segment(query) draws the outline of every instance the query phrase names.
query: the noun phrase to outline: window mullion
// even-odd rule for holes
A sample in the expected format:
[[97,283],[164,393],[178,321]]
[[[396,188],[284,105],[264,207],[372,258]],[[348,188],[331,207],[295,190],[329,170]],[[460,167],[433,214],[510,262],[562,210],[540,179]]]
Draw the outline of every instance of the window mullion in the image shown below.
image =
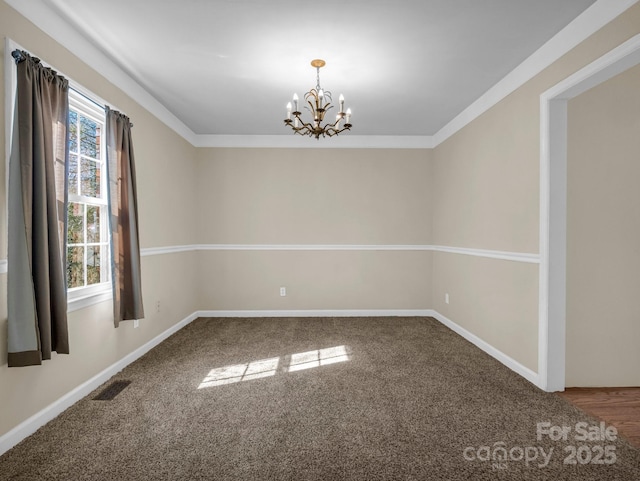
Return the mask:
[[72,202],[86,204],[102,206],[106,206],[107,202],[106,199],[96,198],[87,196],[75,195],[69,194],[69,202]]
[[81,178],[82,176],[81,171],[80,148],[80,114],[81,113],[77,112],[76,119],[76,152],[75,150],[76,157],[77,167],[76,184],[76,191],[80,196],[81,190]]
[[83,204],[83,247],[84,245],[83,252],[83,265],[84,281],[83,285],[86,286],[88,285],[88,256],[87,233],[87,204]]
[[101,281],[104,282],[108,281],[111,277],[111,261],[110,263],[111,255],[110,250],[108,227],[106,222],[104,222],[106,216],[103,213],[109,209],[106,207],[102,207],[100,210],[101,240],[107,239],[107,242],[101,242]]

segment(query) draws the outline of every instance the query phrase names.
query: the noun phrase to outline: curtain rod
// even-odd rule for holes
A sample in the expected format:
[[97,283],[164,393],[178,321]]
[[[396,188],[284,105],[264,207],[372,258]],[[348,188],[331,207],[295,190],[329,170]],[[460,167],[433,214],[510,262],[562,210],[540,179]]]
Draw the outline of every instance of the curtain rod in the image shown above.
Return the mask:
[[17,49],[13,51],[12,52],[11,54],[14,59],[16,64],[17,64],[27,59],[26,58],[25,53]]
[[[77,88],[69,84],[69,88],[78,94],[98,107],[104,111],[106,106],[101,104]],[[11,54],[17,64],[25,60],[27,53],[18,49],[16,49],[11,52]],[[41,62],[39,58],[33,57],[36,61]],[[134,124],[130,122],[130,127],[134,127]]]

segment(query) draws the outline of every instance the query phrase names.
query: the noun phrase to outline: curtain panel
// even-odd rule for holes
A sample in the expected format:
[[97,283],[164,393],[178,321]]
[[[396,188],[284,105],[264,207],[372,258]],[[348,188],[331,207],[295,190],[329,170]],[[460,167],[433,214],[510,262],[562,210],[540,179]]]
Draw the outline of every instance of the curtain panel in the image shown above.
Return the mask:
[[114,308],[114,324],[116,328],[122,320],[140,319],[144,317],[142,298],[139,237],[135,166],[131,130],[132,126],[128,117],[121,113],[105,107],[106,117],[106,133],[109,207],[110,219],[113,300]]
[[69,354],[65,265],[66,237],[66,216],[68,153],[68,80],[42,65],[38,59],[15,50],[12,54],[17,63],[17,88],[9,171],[8,208],[8,363],[10,367],[42,364],[43,360],[51,359],[52,352]]

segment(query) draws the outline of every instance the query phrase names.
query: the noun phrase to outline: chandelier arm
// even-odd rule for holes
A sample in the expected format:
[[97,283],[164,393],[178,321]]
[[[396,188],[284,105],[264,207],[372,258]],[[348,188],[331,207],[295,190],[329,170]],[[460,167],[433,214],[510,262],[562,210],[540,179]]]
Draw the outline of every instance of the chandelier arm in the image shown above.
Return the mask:
[[348,130],[348,127],[338,128],[336,128],[336,124],[333,124],[326,129],[327,132],[330,136],[335,135],[345,130]]
[[336,135],[346,130],[350,130],[351,124],[345,124],[345,126],[341,128],[337,129],[333,127],[332,128],[326,130],[333,130],[335,133],[332,135]]
[[[326,124],[323,126],[316,127],[308,122],[302,122],[301,127],[294,127],[291,121],[287,122],[285,121],[286,124],[290,125],[294,133],[305,136],[315,137],[319,140],[320,135],[332,137],[346,130],[350,130],[351,124],[346,124],[341,128],[336,128],[338,120],[332,124]],[[297,116],[298,120],[301,119]]]
[[[299,115],[295,115],[295,118],[300,121],[302,125],[299,127],[295,127],[292,120],[289,119],[285,120],[285,124],[290,126],[294,132],[296,134],[313,137],[319,139],[320,135],[325,136],[326,124],[324,127],[319,125],[319,123],[317,127],[313,125],[309,122],[303,122]],[[333,132],[330,136],[338,134]]]
[[338,123],[342,120],[344,119],[344,115],[345,114],[341,113],[339,114],[339,118],[337,118],[335,122],[331,124],[326,124],[333,128],[337,127]]
[[313,130],[313,126],[309,122],[305,123],[303,121],[301,127],[297,128],[298,129],[294,128],[294,129],[296,132],[304,130],[308,131],[312,131]]
[[[300,133],[306,129],[308,129],[308,125],[303,122],[301,126],[300,127],[296,127],[294,123],[291,119],[286,119],[285,121],[285,125],[287,125],[291,127],[295,134],[296,133]],[[295,119],[299,121],[301,121],[299,116],[295,114]]]

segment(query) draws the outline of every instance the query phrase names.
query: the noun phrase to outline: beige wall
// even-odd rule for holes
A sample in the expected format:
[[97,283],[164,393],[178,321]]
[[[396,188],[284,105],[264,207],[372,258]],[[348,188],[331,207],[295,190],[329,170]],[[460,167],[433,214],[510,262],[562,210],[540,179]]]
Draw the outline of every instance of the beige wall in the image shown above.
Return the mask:
[[[439,245],[520,253],[538,253],[539,223],[539,95],[545,87],[530,85],[541,81],[537,78],[509,96],[435,149],[433,171],[434,199],[433,224],[434,242]],[[433,308],[536,373],[538,363],[538,265],[518,262],[440,253],[434,254],[433,287]],[[450,304],[444,304],[445,293],[450,295]]]
[[[436,148],[433,153],[432,182],[434,192],[432,228],[434,243],[458,247],[532,253],[539,253],[539,164],[540,94],[578,70],[640,32],[640,3],[636,5],[576,47]],[[450,319],[506,353],[522,364],[537,371],[538,289],[538,269],[531,266],[523,267],[509,261],[495,260],[476,261],[436,252],[433,261],[433,307],[441,313],[449,313]],[[444,305],[444,295],[447,291],[451,294],[450,305]]]
[[[198,153],[199,191],[199,244],[340,245],[425,245],[431,242],[430,219],[432,193],[429,150],[318,149],[200,149]],[[199,283],[202,309],[424,309],[429,307],[431,296],[430,251],[208,251],[201,254]],[[286,297],[279,297],[279,286],[285,286],[289,292]]]
[[[426,309],[430,307],[431,293],[431,257],[431,252],[373,251],[207,251],[200,254],[199,261],[201,306],[205,309],[228,310],[300,310],[317,309],[321,310],[354,309]],[[286,287],[287,297],[280,297],[278,289],[282,286]]]
[[[463,255],[435,252],[433,256],[432,307],[438,312],[534,372],[538,371],[537,337],[538,333],[538,266],[533,264]],[[445,294],[449,294],[449,305],[445,301]]]
[[640,386],[640,305],[638,301],[640,284],[640,65],[588,91],[569,102],[568,131],[567,282],[567,386]]
[[432,194],[430,152],[425,150],[322,149],[198,149],[199,188],[199,243],[215,244],[429,244],[431,240],[430,206]]
[[449,246],[528,253],[538,253],[538,229],[539,213],[538,206],[539,180],[538,175],[539,103],[535,95],[518,91],[500,103],[436,148],[433,155],[433,185],[434,205],[432,230],[435,244]]
[[[117,329],[113,327],[110,301],[70,313],[69,320],[71,354],[56,356],[41,366],[9,369],[7,365],[6,274],[0,274],[0,408],[0,436],[175,324],[194,311],[197,300],[197,290],[195,286],[196,252],[142,257],[143,291],[146,315],[137,330],[127,321]],[[4,3],[0,1],[0,37],[8,37],[130,116],[135,125],[133,131],[138,181],[141,247],[189,244],[195,242],[196,206],[195,194],[195,149],[127,96],[52,40]],[[5,168],[0,170],[0,258],[6,259],[6,209]],[[4,155],[4,94],[0,99],[0,150]],[[0,70],[4,67],[4,47],[0,53]],[[0,71],[0,86],[4,93],[4,72]],[[156,301],[162,302],[160,312],[155,312]]]

